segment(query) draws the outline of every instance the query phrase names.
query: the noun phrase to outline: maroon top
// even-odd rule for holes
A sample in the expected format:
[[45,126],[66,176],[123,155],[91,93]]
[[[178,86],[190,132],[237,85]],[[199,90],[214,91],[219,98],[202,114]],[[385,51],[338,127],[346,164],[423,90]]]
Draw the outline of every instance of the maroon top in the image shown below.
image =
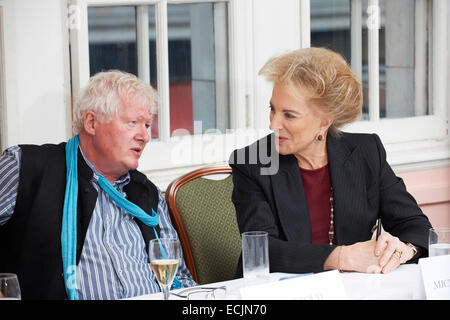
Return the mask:
[[309,211],[312,231],[312,243],[320,243],[329,244],[329,239],[328,234],[330,226],[330,217],[331,207],[330,203],[331,189],[331,184],[328,164],[321,168],[313,170],[311,170],[300,168],[300,172],[302,178]]

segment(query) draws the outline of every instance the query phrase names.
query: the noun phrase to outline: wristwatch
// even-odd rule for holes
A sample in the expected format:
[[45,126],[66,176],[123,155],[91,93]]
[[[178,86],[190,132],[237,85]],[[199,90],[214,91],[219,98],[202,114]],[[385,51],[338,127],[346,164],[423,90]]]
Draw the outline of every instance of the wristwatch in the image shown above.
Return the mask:
[[419,249],[417,247],[410,243],[405,244],[412,249],[414,253],[414,254],[411,258],[410,260],[417,258],[419,255]]

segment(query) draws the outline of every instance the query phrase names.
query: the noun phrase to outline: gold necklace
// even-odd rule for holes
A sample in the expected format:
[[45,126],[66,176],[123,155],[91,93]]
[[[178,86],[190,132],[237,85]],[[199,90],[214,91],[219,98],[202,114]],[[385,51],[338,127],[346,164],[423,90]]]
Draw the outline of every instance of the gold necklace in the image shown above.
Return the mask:
[[329,245],[333,245],[334,237],[334,202],[333,189],[331,186],[330,203],[330,226],[328,234],[329,240]]

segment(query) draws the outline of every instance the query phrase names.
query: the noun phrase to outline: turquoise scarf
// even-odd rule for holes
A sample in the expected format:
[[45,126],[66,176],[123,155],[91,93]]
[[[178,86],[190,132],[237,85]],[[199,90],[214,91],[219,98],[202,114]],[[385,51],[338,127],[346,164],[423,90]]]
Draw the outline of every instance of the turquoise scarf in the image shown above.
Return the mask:
[[[79,144],[78,134],[68,141],[66,145],[66,164],[67,164],[65,197],[64,202],[61,241],[64,276],[66,291],[70,300],[78,300],[76,293],[76,267],[77,221],[78,178],[77,161],[77,156]],[[129,201],[109,183],[109,181],[98,173],[98,182],[100,186],[117,204],[120,207],[140,220],[146,225],[153,228],[156,237],[159,241],[159,238],[155,228],[159,222],[159,218],[152,208],[152,215],[147,214],[140,207]],[[171,288],[181,288],[181,282],[176,277]]]

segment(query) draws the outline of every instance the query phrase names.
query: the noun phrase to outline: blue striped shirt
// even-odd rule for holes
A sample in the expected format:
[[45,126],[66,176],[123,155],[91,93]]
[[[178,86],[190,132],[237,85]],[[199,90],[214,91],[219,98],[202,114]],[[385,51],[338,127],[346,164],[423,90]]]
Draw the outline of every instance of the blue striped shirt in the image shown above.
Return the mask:
[[[126,298],[160,291],[159,287],[151,269],[141,231],[134,220],[135,218],[116,205],[98,184],[97,180],[94,175],[91,182],[98,193],[98,197],[87,232],[80,259],[77,269],[77,294],[80,299],[100,299],[105,300]],[[18,189],[21,151],[17,145],[7,149],[0,158],[0,226],[6,223],[13,213]],[[157,214],[159,215],[160,237],[178,237],[176,232],[171,223],[166,203],[158,188],[159,197]],[[185,287],[196,285],[192,278],[183,259],[177,273],[177,277]],[[123,189],[130,181],[130,175],[126,174],[114,182],[113,186],[126,197]],[[88,165],[96,172],[92,164],[84,157]]]

